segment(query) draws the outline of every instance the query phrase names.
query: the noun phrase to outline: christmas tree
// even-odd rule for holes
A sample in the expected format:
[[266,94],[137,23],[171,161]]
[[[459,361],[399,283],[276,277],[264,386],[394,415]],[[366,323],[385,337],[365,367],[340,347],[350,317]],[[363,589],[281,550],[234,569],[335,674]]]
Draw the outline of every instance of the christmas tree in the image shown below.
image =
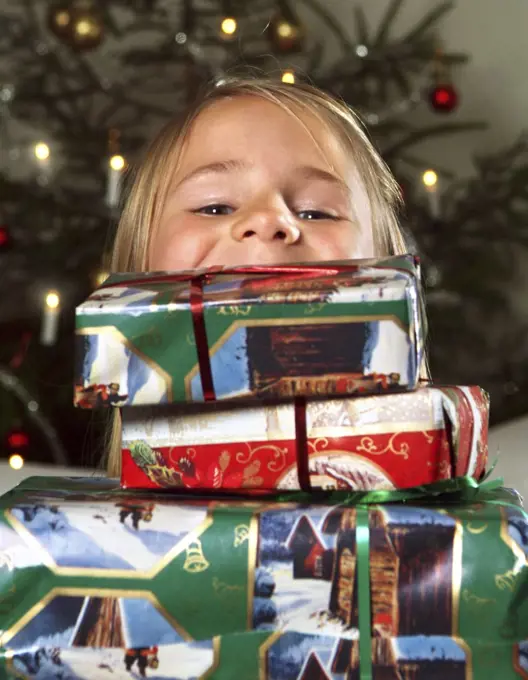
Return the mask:
[[528,140],[523,137],[495,156],[477,160],[473,177],[462,180],[436,166],[433,159],[420,157],[420,143],[432,136],[462,134],[481,128],[486,121],[453,122],[449,117],[459,101],[451,70],[467,62],[467,56],[441,49],[442,19],[454,3],[442,2],[424,13],[421,21],[404,35],[394,35],[394,22],[405,0],[388,0],[381,23],[370,27],[360,7],[351,10],[350,26],[342,26],[332,12],[332,3],[321,0],[90,0],[7,0],[0,30],[0,264],[6,293],[0,304],[0,438],[5,456],[19,451],[36,460],[82,463],[85,450],[97,450],[106,416],[72,409],[73,309],[105,276],[105,259],[118,216],[122,184],[145,143],[164,122],[184,108],[202,84],[241,69],[296,83],[305,79],[344,99],[361,114],[375,143],[400,182],[406,202],[402,222],[423,262],[430,330],[430,365],[436,382],[483,385],[492,394],[492,422],[505,420],[528,411],[528,353],[524,348],[527,329],[512,310],[507,288],[515,283],[514,255],[528,242]]

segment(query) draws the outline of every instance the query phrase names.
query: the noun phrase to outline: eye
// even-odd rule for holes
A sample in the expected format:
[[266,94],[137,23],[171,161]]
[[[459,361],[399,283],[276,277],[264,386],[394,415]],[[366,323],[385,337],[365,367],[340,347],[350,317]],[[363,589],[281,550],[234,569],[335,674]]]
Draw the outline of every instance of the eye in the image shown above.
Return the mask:
[[300,219],[307,220],[334,220],[338,219],[336,216],[322,211],[314,210],[304,210],[297,213]]
[[216,216],[223,216],[231,214],[234,210],[231,206],[224,204],[211,204],[198,209],[192,212],[203,215]]

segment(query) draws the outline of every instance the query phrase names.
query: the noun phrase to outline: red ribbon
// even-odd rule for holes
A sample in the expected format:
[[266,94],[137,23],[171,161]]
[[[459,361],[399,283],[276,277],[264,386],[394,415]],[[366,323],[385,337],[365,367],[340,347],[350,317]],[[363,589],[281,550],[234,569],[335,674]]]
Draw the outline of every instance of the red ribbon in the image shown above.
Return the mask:
[[214,401],[216,397],[214,388],[206,329],[203,306],[203,279],[200,275],[191,280],[190,285],[190,309],[192,316],[193,325],[200,376],[204,400],[206,401]]
[[337,264],[331,267],[325,266],[301,265],[246,266],[227,268],[215,266],[200,270],[187,271],[176,273],[155,272],[142,277],[134,278],[124,278],[118,281],[105,282],[98,290],[116,287],[141,286],[147,284],[177,283],[189,282],[198,278],[203,281],[214,276],[259,275],[273,275],[302,274],[324,276],[330,276],[346,272],[357,272],[361,265],[343,264]]
[[306,414],[306,399],[303,397],[295,397],[294,402],[295,432],[296,442],[296,449],[297,467],[300,489],[303,491],[311,491],[311,485],[309,469],[309,459]]

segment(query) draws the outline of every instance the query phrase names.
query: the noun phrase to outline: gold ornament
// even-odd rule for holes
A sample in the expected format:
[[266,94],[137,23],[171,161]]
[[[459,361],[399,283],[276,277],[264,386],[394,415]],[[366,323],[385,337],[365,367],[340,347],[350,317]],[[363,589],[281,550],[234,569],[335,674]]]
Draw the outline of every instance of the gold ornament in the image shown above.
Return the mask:
[[302,48],[303,44],[304,32],[300,23],[293,19],[289,20],[281,14],[277,14],[271,21],[268,27],[268,36],[271,43],[276,50],[283,53],[299,52]]
[[56,2],[49,7],[47,21],[50,31],[57,37],[61,39],[68,39],[71,32],[71,26],[72,20],[70,8],[70,2]]
[[73,4],[72,19],[72,28],[71,41],[72,47],[81,51],[87,51],[96,48],[102,42],[104,34],[104,24],[101,16],[92,3],[88,0],[78,0]]
[[89,51],[99,46],[104,37],[104,25],[103,18],[92,0],[72,0],[68,2],[61,1],[51,6],[48,16],[48,24],[51,31],[62,41],[78,51]]

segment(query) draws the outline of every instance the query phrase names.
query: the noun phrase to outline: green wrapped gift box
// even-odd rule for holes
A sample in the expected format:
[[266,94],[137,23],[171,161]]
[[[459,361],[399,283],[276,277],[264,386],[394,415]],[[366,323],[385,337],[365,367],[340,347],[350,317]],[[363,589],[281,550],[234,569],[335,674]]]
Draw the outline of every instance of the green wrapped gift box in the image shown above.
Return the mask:
[[[350,678],[397,679],[484,679],[519,680],[528,666],[528,624],[526,552],[528,544],[528,523],[515,494],[502,490],[478,495],[472,502],[390,503],[358,507],[332,503],[285,502],[276,498],[247,501],[219,496],[211,499],[121,491],[113,481],[33,478],[2,498],[0,596],[2,678],[129,678],[129,670],[155,678],[263,679]],[[371,672],[360,668],[361,644],[371,651]],[[367,587],[358,588],[358,580],[367,576]],[[367,529],[368,551],[361,537]]]
[[220,400],[244,397],[275,398],[362,394],[415,389],[418,380],[422,351],[422,333],[419,310],[419,265],[411,255],[378,260],[360,260],[325,264],[241,268],[172,273],[114,274],[77,309],[77,346],[75,404],[85,408]]

